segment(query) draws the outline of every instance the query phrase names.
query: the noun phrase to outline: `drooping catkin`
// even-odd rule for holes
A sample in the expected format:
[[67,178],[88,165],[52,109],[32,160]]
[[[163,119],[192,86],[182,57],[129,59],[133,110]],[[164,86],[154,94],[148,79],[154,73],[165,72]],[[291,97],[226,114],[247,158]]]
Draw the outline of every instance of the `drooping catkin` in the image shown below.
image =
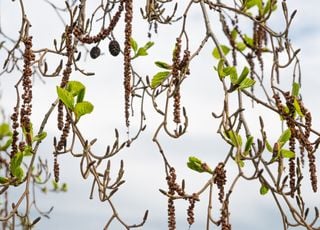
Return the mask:
[[74,28],[73,33],[77,39],[83,43],[89,44],[96,43],[100,42],[100,41],[105,39],[106,37],[110,35],[110,34],[113,30],[117,24],[121,16],[121,14],[124,8],[123,6],[124,0],[122,0],[119,5],[118,8],[117,12],[115,14],[111,19],[109,24],[107,28],[103,28],[97,35],[93,36],[88,35],[84,35],[84,33],[81,28],[80,28],[77,26]]
[[125,31],[124,52],[124,90],[125,88],[124,96],[125,104],[124,108],[125,112],[125,122],[127,127],[129,127],[129,121],[130,111],[129,113],[130,106],[131,84],[131,59],[130,55],[131,47],[130,41],[132,33],[132,21],[133,15],[132,0],[129,0],[125,1]]

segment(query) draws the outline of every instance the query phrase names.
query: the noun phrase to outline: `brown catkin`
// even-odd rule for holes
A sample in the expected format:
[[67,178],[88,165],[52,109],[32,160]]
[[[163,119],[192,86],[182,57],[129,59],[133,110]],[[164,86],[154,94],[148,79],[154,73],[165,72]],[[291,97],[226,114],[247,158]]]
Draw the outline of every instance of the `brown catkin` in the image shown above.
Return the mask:
[[[289,176],[290,194],[292,198],[294,197],[295,187],[296,180],[295,179],[296,176],[295,171],[295,162],[296,158],[294,157],[289,159]],[[291,132],[292,133],[289,142],[289,150],[293,152],[295,152],[295,137],[293,133]]]
[[188,200],[189,202],[189,206],[187,210],[187,221],[190,226],[194,223],[195,220],[194,215],[195,202],[198,200],[199,200],[197,194],[194,193]]
[[84,35],[82,29],[76,26],[73,31],[73,33],[76,37],[77,39],[83,43],[89,44],[96,43],[100,42],[100,41],[105,39],[106,37],[110,35],[110,34],[113,30],[117,24],[121,16],[121,14],[123,10],[123,3],[126,1],[122,0],[120,3],[120,4],[117,11],[110,21],[109,25],[107,28],[103,28],[98,34],[94,36]]
[[221,209],[221,215],[220,219],[221,225],[221,230],[231,230],[231,224],[229,222],[229,216],[228,201],[226,201],[228,200],[224,201],[223,206]]
[[315,162],[316,160],[314,153],[308,153],[309,164],[309,168],[311,184],[312,188],[315,193],[317,192],[317,177],[316,166]]
[[219,190],[219,199],[220,203],[223,203],[224,195],[224,186],[226,182],[226,170],[224,170],[224,165],[221,161],[217,166],[214,171],[215,179],[214,177],[214,182],[217,186]]
[[30,118],[32,111],[32,74],[31,63],[35,60],[35,56],[32,51],[32,36],[28,37],[24,40],[25,50],[23,55],[24,59],[23,75],[22,80],[23,92],[21,97],[23,102],[21,106],[20,113],[20,125],[25,131],[26,135],[26,141],[29,146],[33,145],[32,144],[31,131],[31,123]]
[[181,39],[179,38],[176,39],[175,49],[173,55],[172,61],[173,63],[172,72],[173,84],[175,85],[175,89],[173,97],[174,97],[173,113],[174,119],[173,119],[176,124],[181,123],[181,119],[180,115],[181,113],[180,100],[181,96],[180,94],[180,90],[179,83],[180,85],[179,79],[180,61],[181,43]]
[[129,113],[130,105],[131,85],[131,59],[130,55],[131,47],[130,41],[132,33],[132,19],[133,15],[132,0],[129,0],[125,1],[125,32],[124,53],[124,87],[125,91],[124,95],[125,99],[125,122],[127,127],[129,127],[129,121],[130,111]]
[[53,165],[54,173],[54,178],[55,182],[59,182],[60,170],[59,164],[57,158],[57,153],[54,153],[54,167]]

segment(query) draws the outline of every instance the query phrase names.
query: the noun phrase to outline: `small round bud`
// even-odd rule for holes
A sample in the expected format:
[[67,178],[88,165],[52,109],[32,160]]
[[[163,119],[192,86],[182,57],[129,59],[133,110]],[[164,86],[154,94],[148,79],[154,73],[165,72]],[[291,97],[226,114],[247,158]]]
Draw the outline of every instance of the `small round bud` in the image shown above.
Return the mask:
[[93,59],[97,59],[95,58],[99,57],[101,52],[99,47],[95,46],[90,50],[90,57]]
[[120,47],[119,43],[115,40],[111,40],[113,41],[110,41],[109,46],[109,51],[111,55],[116,56],[120,53]]

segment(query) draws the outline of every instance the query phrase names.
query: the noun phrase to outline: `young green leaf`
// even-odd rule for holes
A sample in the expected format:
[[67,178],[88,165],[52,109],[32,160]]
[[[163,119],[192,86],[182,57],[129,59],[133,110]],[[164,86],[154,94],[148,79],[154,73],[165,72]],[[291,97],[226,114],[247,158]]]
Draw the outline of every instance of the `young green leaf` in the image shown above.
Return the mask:
[[291,132],[290,129],[288,129],[284,131],[279,138],[278,141],[280,144],[280,148],[289,140],[291,136]]
[[31,146],[27,146],[24,148],[23,155],[24,156],[32,156],[33,152],[33,150]]
[[4,184],[8,182],[10,180],[6,177],[0,177],[0,184]]
[[299,95],[300,88],[300,84],[295,82],[292,84],[292,89],[291,94],[296,97],[300,96]]
[[92,112],[94,108],[94,107],[91,103],[87,101],[82,101],[84,102],[80,102],[75,105],[75,107],[74,111],[77,119],[78,119],[82,116],[86,114],[88,114]]
[[154,44],[154,42],[148,41],[144,46],[143,48],[146,50],[147,50],[153,46]]
[[245,147],[244,151],[247,152],[250,150],[253,143],[254,137],[253,136],[249,136],[247,139],[245,146]]
[[85,87],[81,82],[77,81],[69,81],[66,87],[66,90],[70,92],[73,95],[71,96],[76,96],[82,91],[86,88]]
[[191,156],[188,159],[187,166],[191,169],[193,170],[201,173],[205,171],[204,170],[202,166],[202,161],[199,159],[195,157]]
[[[228,46],[224,45],[220,45],[220,48],[223,54],[226,55],[230,52],[230,48]],[[220,59],[224,57],[220,57],[219,49],[217,47],[213,50],[212,54],[216,59]]]
[[236,46],[236,50],[237,48],[240,52],[245,50],[247,48],[246,44],[242,42],[238,42],[237,44],[236,42],[235,48]]
[[77,96],[77,103],[82,102],[84,99],[85,94],[86,90],[84,87],[81,91],[80,90]]
[[33,140],[34,142],[41,141],[46,138],[47,134],[46,132],[41,132],[41,133],[33,137]]
[[12,142],[12,137],[8,138],[10,139],[7,139],[6,143],[4,145],[0,146],[0,151],[5,151],[6,150],[11,146]]
[[13,176],[15,176],[20,182],[24,176],[24,172],[22,168],[20,166],[16,168],[12,171]]
[[233,29],[231,32],[231,38],[234,40],[236,40],[238,33],[236,29]]
[[13,169],[14,169],[20,166],[22,162],[23,158],[23,153],[21,152],[17,152],[11,160],[10,165],[10,170]]
[[69,109],[73,110],[74,108],[74,99],[72,93],[71,93],[65,89],[58,86],[57,87],[57,93],[59,98]]
[[245,34],[244,36],[244,40],[248,46],[249,45],[251,47],[255,46],[254,45],[253,39],[249,37]]
[[136,41],[131,37],[130,40],[130,44],[135,53],[136,53],[137,49],[138,49],[138,45]]
[[300,117],[304,117],[304,115],[301,110],[300,106],[296,98],[294,98],[294,103],[293,103],[295,110]]
[[169,71],[162,71],[164,72],[159,72],[153,76],[151,83],[151,88],[153,89],[157,87],[163,83],[163,81],[172,73]]
[[136,56],[147,56],[148,55],[147,51],[144,47],[140,47],[137,52]]
[[251,87],[255,84],[255,80],[254,80],[250,78],[245,78],[240,84],[239,89],[242,90],[240,89],[245,89]]
[[249,70],[248,67],[245,66],[242,71],[236,83],[237,84],[241,84],[245,79],[248,75],[249,74]]
[[234,147],[241,147],[242,145],[242,140],[241,136],[232,130],[230,130],[226,132],[227,136],[231,142]]
[[281,149],[280,152],[282,157],[285,158],[294,158],[295,157],[295,153],[292,151],[284,149]]
[[157,66],[164,69],[172,69],[172,66],[164,62],[158,61],[156,61],[155,64]]
[[24,175],[24,171],[23,170],[20,166],[22,162],[23,158],[23,153],[21,152],[17,152],[11,160],[10,165],[10,170],[11,174],[20,180],[22,179]]
[[13,135],[12,134],[12,132],[11,132],[9,124],[5,123],[2,123],[0,126],[0,139],[1,141],[4,137],[9,136]]
[[265,184],[262,184],[260,188],[260,194],[262,195],[266,195],[268,193],[269,189]]
[[224,59],[220,59],[218,63],[217,69],[218,75],[220,79],[224,78],[226,75],[224,71],[224,63],[225,63]]
[[273,153],[273,149],[269,142],[267,140],[266,143],[266,147],[269,152]]

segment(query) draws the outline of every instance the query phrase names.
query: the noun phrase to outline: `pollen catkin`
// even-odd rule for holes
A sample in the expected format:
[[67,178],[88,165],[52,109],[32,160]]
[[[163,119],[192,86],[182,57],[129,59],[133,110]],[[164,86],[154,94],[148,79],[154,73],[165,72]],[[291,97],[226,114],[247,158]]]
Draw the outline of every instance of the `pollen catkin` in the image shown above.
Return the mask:
[[117,11],[110,21],[109,25],[107,28],[103,28],[98,34],[94,36],[84,35],[84,33],[81,28],[80,28],[76,26],[73,31],[73,33],[76,37],[77,39],[83,43],[89,44],[96,43],[100,42],[100,41],[105,39],[106,37],[110,35],[110,34],[113,30],[117,24],[121,16],[121,14],[123,10],[123,4],[124,0],[122,0],[120,3],[120,4]]
[[22,82],[23,89],[22,100],[23,102],[21,106],[20,113],[20,125],[25,131],[26,135],[26,141],[29,146],[33,145],[32,144],[31,129],[31,123],[30,118],[32,111],[32,83],[31,79],[32,75],[31,63],[35,60],[35,56],[32,51],[32,37],[30,36],[24,40],[25,49],[23,57],[24,57],[24,64]]
[[173,96],[174,100],[173,113],[174,119],[173,119],[176,124],[181,123],[181,119],[180,116],[181,112],[180,101],[181,96],[180,93],[180,88],[179,83],[180,85],[179,79],[180,61],[181,43],[181,39],[179,38],[176,39],[175,49],[174,51],[172,60],[173,64],[172,73],[173,83],[175,86],[175,91]]
[[125,122],[127,127],[129,127],[129,121],[130,111],[129,113],[130,105],[131,85],[131,59],[130,55],[131,47],[130,41],[132,33],[132,19],[133,15],[132,0],[129,0],[125,1],[125,32],[124,53],[124,87],[125,91],[124,95],[125,99]]
[[224,165],[221,161],[217,166],[214,171],[215,179],[214,177],[214,182],[217,186],[219,190],[219,199],[220,203],[223,203],[224,195],[224,186],[226,182],[226,170],[224,170]]
[[54,153],[54,168],[53,166],[54,170],[54,178],[55,182],[59,182],[60,170],[59,164],[57,159],[57,155],[58,154]]

